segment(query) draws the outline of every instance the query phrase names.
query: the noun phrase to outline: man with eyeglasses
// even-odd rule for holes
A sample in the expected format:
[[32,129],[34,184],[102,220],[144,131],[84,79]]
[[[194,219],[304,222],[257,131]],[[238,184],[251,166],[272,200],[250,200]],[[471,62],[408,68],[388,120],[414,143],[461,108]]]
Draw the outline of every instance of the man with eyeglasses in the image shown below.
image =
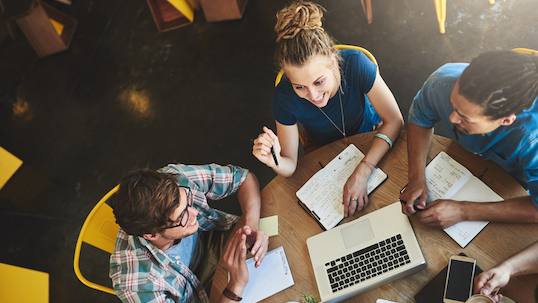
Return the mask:
[[[113,200],[114,213],[120,228],[110,262],[110,275],[116,295],[124,302],[209,302],[208,293],[216,266],[222,253],[231,278],[218,302],[232,302],[241,300],[242,293],[249,279],[246,258],[249,251],[254,257],[256,268],[260,265],[267,251],[268,238],[263,231],[258,230],[261,201],[259,186],[255,175],[244,169],[233,165],[221,166],[216,164],[202,165],[167,165],[157,171],[146,169],[137,169],[125,175]],[[230,235],[239,217],[211,208],[207,200],[220,200],[236,192],[242,212],[241,223],[242,227]],[[222,247],[230,236],[226,249]]]

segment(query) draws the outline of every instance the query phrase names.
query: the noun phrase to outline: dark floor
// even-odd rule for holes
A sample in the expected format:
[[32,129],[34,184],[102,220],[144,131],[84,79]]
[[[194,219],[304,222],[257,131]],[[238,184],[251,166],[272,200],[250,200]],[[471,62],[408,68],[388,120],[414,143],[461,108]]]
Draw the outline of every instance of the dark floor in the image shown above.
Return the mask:
[[[0,192],[0,229],[5,247],[0,253],[0,262],[29,268],[50,273],[50,302],[117,302],[116,297],[85,287],[74,275],[72,264],[75,243],[84,219],[97,201],[117,184],[124,171],[134,167],[158,168],[172,162],[237,164],[251,169],[258,177],[263,188],[275,175],[251,155],[251,139],[256,137],[264,124],[274,127],[270,103],[275,71],[272,61],[275,44],[275,13],[289,1],[279,0],[249,0],[241,20],[208,24],[201,10],[197,13],[193,24],[164,33],[158,32],[145,0],[121,0],[113,1],[73,0],[71,6],[45,0],[79,21],[69,50],[39,60],[20,30],[15,40],[5,36],[0,44],[0,145],[24,161],[23,166]],[[381,74],[395,95],[405,118],[412,98],[428,75],[445,62],[468,61],[483,51],[521,47],[538,49],[538,2],[534,0],[497,0],[493,6],[486,0],[448,0],[446,34],[439,33],[434,5],[432,0],[372,0],[374,23],[368,26],[359,0],[327,0],[318,2],[327,8],[325,27],[340,43],[359,45],[371,51],[379,61]],[[84,247],[90,258],[83,260],[90,269],[86,272],[107,284],[107,255]]]

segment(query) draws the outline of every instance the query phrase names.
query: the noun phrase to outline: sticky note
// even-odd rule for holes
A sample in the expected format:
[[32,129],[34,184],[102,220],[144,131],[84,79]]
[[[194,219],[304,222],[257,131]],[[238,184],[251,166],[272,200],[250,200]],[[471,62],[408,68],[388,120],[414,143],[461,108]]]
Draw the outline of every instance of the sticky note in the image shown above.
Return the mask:
[[278,235],[278,215],[274,215],[269,217],[261,218],[259,224],[259,229],[263,230],[269,237]]

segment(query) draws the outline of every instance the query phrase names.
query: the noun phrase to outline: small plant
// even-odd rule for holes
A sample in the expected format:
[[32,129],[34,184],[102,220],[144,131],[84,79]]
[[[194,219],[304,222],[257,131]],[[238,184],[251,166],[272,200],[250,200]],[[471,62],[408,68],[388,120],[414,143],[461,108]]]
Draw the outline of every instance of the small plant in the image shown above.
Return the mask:
[[316,303],[320,302],[317,296],[309,295],[303,295],[302,298],[303,298],[302,303]]

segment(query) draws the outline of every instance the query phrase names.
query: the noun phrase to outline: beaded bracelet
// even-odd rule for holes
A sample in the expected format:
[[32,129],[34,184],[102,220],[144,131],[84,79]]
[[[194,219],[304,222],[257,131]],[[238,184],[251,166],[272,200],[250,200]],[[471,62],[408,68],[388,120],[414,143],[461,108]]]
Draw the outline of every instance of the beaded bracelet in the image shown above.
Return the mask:
[[390,148],[392,148],[393,144],[389,137],[386,136],[386,135],[379,133],[377,133],[373,136],[376,137],[380,138],[384,140],[389,144]]

